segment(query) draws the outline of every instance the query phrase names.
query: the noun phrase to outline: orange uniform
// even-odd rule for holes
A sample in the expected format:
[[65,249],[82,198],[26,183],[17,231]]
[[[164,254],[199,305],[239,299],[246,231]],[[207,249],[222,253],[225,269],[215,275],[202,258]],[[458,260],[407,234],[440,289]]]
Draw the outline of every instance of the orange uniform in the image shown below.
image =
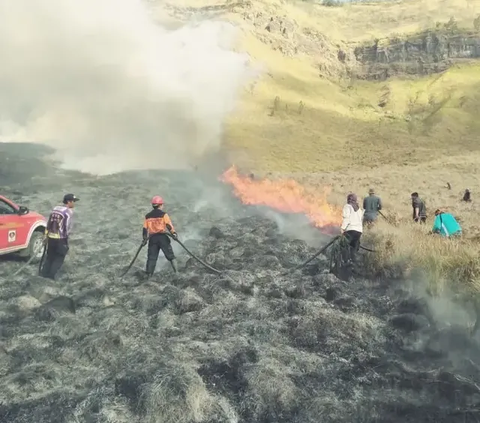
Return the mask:
[[168,214],[162,210],[156,208],[149,212],[145,217],[143,228],[143,233],[144,237],[162,233],[168,233],[167,225],[171,225],[171,232],[175,232],[174,227]]

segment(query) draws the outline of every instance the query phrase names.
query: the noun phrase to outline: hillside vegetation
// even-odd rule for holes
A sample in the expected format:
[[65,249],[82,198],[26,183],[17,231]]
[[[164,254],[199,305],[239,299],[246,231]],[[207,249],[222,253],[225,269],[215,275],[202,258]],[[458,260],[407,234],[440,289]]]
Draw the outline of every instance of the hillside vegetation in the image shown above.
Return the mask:
[[[244,103],[239,114],[234,117],[228,139],[228,147],[247,151],[250,167],[271,171],[323,171],[338,170],[348,166],[370,166],[374,164],[395,164],[404,165],[438,159],[439,155],[451,156],[477,150],[477,135],[480,128],[477,118],[480,102],[478,91],[480,65],[476,63],[453,67],[446,72],[412,80],[397,78],[379,82],[362,82],[348,75],[336,56],[339,48],[346,50],[353,41],[373,37],[383,32],[383,37],[403,31],[426,29],[428,22],[447,22],[452,15],[458,23],[473,28],[471,2],[440,2],[421,1],[403,3],[343,6],[335,8],[292,3],[281,6],[273,2],[265,3],[265,12],[252,11],[246,14],[275,13],[274,18],[287,16],[297,24],[296,33],[305,33],[307,28],[316,35],[317,51],[294,55],[284,54],[294,42],[280,40],[274,33],[266,43],[263,33],[272,34],[265,30],[245,31],[244,47],[255,61],[265,66],[267,71],[253,89],[244,95]],[[346,67],[354,68],[354,64],[348,62]],[[480,2],[476,2],[477,9],[480,14]]]
[[[445,28],[458,34],[476,32],[474,21],[480,13],[480,0],[430,0],[351,4],[338,7],[327,7],[305,1],[262,0],[253,2],[183,1],[176,4],[176,12],[197,16],[214,16],[234,22],[243,30],[239,49],[249,53],[253,64],[261,66],[262,75],[245,90],[237,111],[228,123],[224,148],[232,161],[243,171],[273,177],[292,177],[308,185],[321,188],[327,184],[332,186],[331,202],[341,204],[350,190],[364,196],[369,186],[374,186],[384,200],[386,213],[405,220],[401,227],[402,237],[396,237],[396,257],[404,261],[406,256],[430,269],[448,255],[450,264],[434,268],[434,275],[443,274],[444,279],[452,280],[452,272],[444,273],[445,268],[456,269],[454,254],[461,258],[477,256],[478,248],[475,240],[478,235],[476,196],[479,179],[480,89],[480,60],[447,60],[448,70],[426,75],[401,75],[377,81],[356,78],[359,64],[354,55],[355,47],[374,43],[375,39],[385,40],[409,37],[423,31]],[[467,239],[447,254],[434,248],[417,232],[429,230],[435,208],[443,208],[454,212],[462,222]],[[429,214],[428,229],[406,229],[411,214],[409,196],[415,190],[426,200]],[[462,205],[460,201],[464,188],[470,188],[475,202]],[[472,259],[469,280],[476,280],[480,265]],[[391,237],[394,229],[384,228],[384,237]],[[381,245],[381,237],[377,232],[376,239]],[[453,190],[446,190],[447,181]]]

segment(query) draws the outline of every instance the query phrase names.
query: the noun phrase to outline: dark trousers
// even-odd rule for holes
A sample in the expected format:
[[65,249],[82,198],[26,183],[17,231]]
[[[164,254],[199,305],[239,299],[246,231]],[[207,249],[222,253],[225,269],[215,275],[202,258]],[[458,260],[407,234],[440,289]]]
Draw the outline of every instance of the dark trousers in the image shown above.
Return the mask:
[[149,240],[147,258],[146,269],[146,273],[151,275],[154,272],[158,258],[160,250],[162,251],[168,261],[172,261],[175,257],[171,243],[170,238],[165,234],[156,234],[151,236]]
[[360,241],[362,234],[361,232],[351,230],[345,232],[344,235],[346,239],[347,243],[346,247],[344,250],[344,260],[348,262],[350,260],[355,263],[357,253],[360,247]]
[[414,217],[414,220],[416,223],[420,222],[420,224],[426,224],[426,216],[421,217],[417,218]]
[[46,259],[41,271],[41,276],[46,278],[55,279],[55,275],[62,266],[67,255],[69,250],[68,240],[64,239],[52,239],[48,238],[47,248]]

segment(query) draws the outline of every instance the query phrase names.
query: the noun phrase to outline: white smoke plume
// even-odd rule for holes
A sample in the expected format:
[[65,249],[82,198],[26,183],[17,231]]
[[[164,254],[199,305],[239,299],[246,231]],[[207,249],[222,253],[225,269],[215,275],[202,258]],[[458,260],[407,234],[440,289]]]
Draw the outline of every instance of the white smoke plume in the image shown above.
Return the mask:
[[57,148],[66,165],[80,170],[101,174],[131,169],[190,167],[201,154],[220,145],[224,118],[234,109],[239,90],[249,74],[247,56],[228,49],[236,36],[235,28],[225,23],[208,21],[169,31],[153,21],[143,0],[0,0],[0,141],[39,142]]

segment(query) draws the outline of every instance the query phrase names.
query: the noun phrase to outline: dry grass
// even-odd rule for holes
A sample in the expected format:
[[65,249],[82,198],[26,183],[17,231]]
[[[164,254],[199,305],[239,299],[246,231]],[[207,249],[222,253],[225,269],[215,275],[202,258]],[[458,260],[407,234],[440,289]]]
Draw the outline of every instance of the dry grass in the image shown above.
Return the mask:
[[[320,79],[314,69],[308,66],[302,67],[294,59],[281,57],[276,67],[286,70],[261,79],[252,93],[245,94],[244,103],[238,114],[232,117],[227,136],[227,146],[231,152],[231,160],[244,167],[254,171],[303,172],[336,171],[353,166],[365,170],[373,166],[384,165],[405,165],[426,162],[468,153],[478,155],[477,135],[480,131],[480,126],[476,117],[480,107],[479,82],[476,75],[480,74],[480,64],[454,68],[442,75],[437,75],[415,81],[395,79],[382,83],[352,83],[345,88],[342,84]],[[387,106],[382,109],[378,104],[386,91],[390,92]]]
[[[480,107],[479,82],[480,64],[456,66],[444,73],[419,79],[393,79],[380,83],[358,81],[347,77],[346,68],[354,65],[350,43],[372,38],[376,34],[409,33],[434,26],[437,21],[448,21],[453,14],[459,24],[472,29],[477,10],[480,14],[480,1],[430,0],[348,5],[338,8],[315,6],[306,2],[282,2],[278,0],[244,1],[185,0],[174,4],[210,14],[215,7],[214,16],[229,20],[239,25],[242,35],[238,49],[248,52],[254,64],[260,66],[262,73],[259,79],[246,88],[237,109],[228,122],[225,140],[225,146],[231,161],[250,171],[306,172],[337,171],[353,165],[365,169],[377,164],[404,165],[470,153],[477,154],[480,125],[477,118]],[[271,17],[288,22],[292,28],[285,37],[278,32],[263,29]],[[292,56],[280,50],[292,51],[297,44],[311,44],[313,39],[315,48]],[[351,53],[345,66],[339,62],[337,55],[339,48]],[[305,32],[312,34],[301,41],[295,37],[305,37]],[[386,105],[380,108],[379,103],[386,99]]]
[[398,227],[393,227],[388,223],[383,221],[370,231],[366,232],[364,239],[375,245],[375,253],[366,255],[366,267],[368,272],[374,275],[392,278],[410,278],[420,276],[427,281],[429,290],[432,295],[440,295],[452,291],[459,294],[468,294],[472,292],[480,292],[480,263],[478,243],[467,239],[453,240],[446,240],[435,236],[427,235],[427,231],[432,228],[403,222]]
[[290,17],[303,27],[314,27],[329,37],[335,40],[344,40],[351,42],[369,40],[386,37],[401,33],[410,33],[433,27],[438,22],[447,22],[452,15],[460,25],[473,29],[473,20],[480,12],[480,0],[412,0],[375,2],[358,4],[346,4],[341,7],[325,7],[306,0],[257,0],[253,1],[243,0],[177,0],[171,3],[181,7],[201,8],[208,7],[228,6],[230,10],[234,10],[236,5],[244,5],[248,4],[250,8],[273,14]]
[[[376,254],[366,253],[368,271],[373,275],[396,278],[417,276],[418,272],[427,280],[432,294],[447,290],[480,293],[480,246],[478,242],[480,234],[480,225],[478,221],[478,194],[474,188],[480,184],[477,156],[463,156],[446,159],[442,157],[422,165],[399,165],[381,166],[362,171],[357,170],[328,173],[306,174],[293,173],[289,175],[307,185],[319,189],[327,185],[333,187],[328,201],[341,206],[349,192],[356,192],[361,202],[371,186],[383,200],[383,212],[394,224],[387,223],[381,216],[376,228],[365,232],[364,244],[375,248]],[[461,240],[448,240],[427,234],[433,226],[434,212],[438,208],[453,213],[460,222],[464,234]],[[413,224],[411,217],[412,213],[410,195],[415,190],[426,201],[428,217],[426,225]],[[473,200],[470,204],[461,201],[465,188],[470,188]],[[451,186],[451,191],[446,187],[448,181]]]
[[390,1],[355,4],[348,4],[342,7],[316,7],[308,2],[292,1],[291,11],[297,19],[303,17],[302,22],[318,26],[322,31],[333,38],[351,41],[360,41],[387,37],[401,33],[410,33],[434,27],[437,22],[447,22],[452,15],[460,25],[473,29],[473,20],[480,10],[480,0],[405,0],[403,1]]
[[[241,104],[228,123],[225,148],[232,162],[245,172],[288,175],[313,187],[333,186],[331,202],[341,205],[348,192],[366,193],[369,186],[375,186],[385,203],[385,213],[398,215],[403,219],[398,229],[382,225],[374,232],[380,252],[375,256],[372,270],[402,268],[402,272],[417,268],[425,269],[433,291],[443,290],[447,281],[456,284],[461,280],[473,291],[478,287],[479,249],[475,240],[479,231],[475,188],[479,182],[478,166],[480,155],[478,140],[480,103],[479,86],[480,64],[474,63],[454,66],[444,73],[420,78],[394,78],[384,82],[355,81],[338,74],[338,79],[330,75],[337,69],[331,54],[337,48],[348,48],[348,43],[409,33],[434,27],[436,22],[446,22],[453,15],[461,27],[472,29],[474,17],[480,12],[480,1],[430,0],[348,5],[341,7],[321,7],[305,2],[282,2],[274,0],[254,2],[247,11],[292,19],[297,26],[297,34],[307,28],[314,29],[328,38],[324,54],[288,56],[273,48],[280,41],[277,36],[252,25],[232,8],[223,16],[238,23],[244,29],[241,48],[249,53],[254,62],[263,66],[264,73],[243,95]],[[440,207],[453,212],[461,221],[467,240],[449,242],[426,235],[423,230],[431,229],[434,210]],[[416,190],[427,202],[430,217],[426,229],[410,225],[410,194]],[[472,189],[474,202],[467,205],[459,201],[465,188]],[[198,2],[185,1],[185,5],[198,7]],[[445,188],[446,182],[452,183],[452,192]],[[385,98],[388,102],[383,108],[378,105]]]

